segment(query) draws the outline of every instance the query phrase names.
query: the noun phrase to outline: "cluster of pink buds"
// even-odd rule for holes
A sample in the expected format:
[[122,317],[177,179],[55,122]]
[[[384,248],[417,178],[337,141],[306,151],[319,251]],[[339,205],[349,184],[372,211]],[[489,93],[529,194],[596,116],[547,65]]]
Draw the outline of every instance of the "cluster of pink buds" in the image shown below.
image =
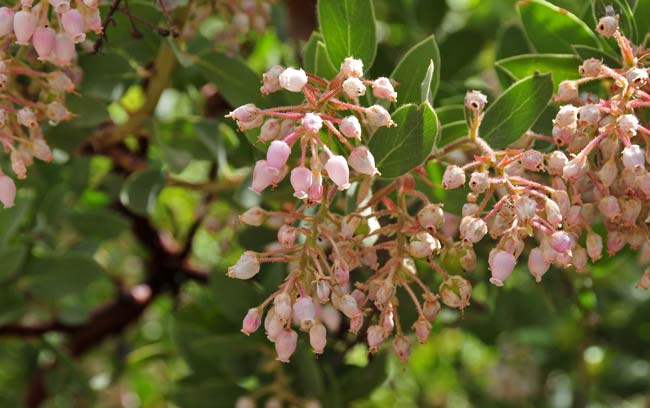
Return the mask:
[[[645,163],[650,161],[650,133],[636,111],[650,106],[648,71],[643,65],[643,48],[634,48],[619,31],[616,16],[606,16],[598,23],[597,32],[617,39],[626,66],[616,70],[595,59],[585,60],[578,70],[582,79],[562,82],[554,99],[561,105],[550,136],[529,132],[518,144],[527,148],[493,149],[479,134],[487,97],[476,90],[467,93],[465,99],[469,134],[435,150],[428,158],[447,165],[440,184],[444,189],[465,189],[467,197],[459,215],[452,214],[415,189],[415,179],[432,186],[423,165],[373,191],[371,180],[377,173],[372,155],[362,143],[378,126],[393,126],[389,113],[379,105],[366,108],[357,103],[371,85],[374,97],[395,101],[394,87],[389,79],[364,80],[361,62],[348,57],[332,81],[305,73],[302,69],[274,67],[263,76],[262,93],[269,93],[284,89],[305,94],[302,105],[262,109],[250,104],[238,108],[229,114],[243,131],[260,128],[259,141],[270,142],[266,158],[254,165],[252,189],[258,193],[279,183],[289,172],[295,198],[303,200],[283,211],[268,211],[258,207],[247,210],[240,218],[245,225],[280,225],[276,242],[261,252],[246,251],[228,273],[232,278],[249,279],[257,275],[265,262],[287,262],[288,274],[280,289],[246,315],[242,331],[252,333],[263,324],[269,339],[275,343],[279,361],[287,361],[295,349],[299,331],[307,332],[314,352],[321,353],[327,341],[327,332],[339,330],[341,315],[347,319],[350,333],[364,333],[371,353],[391,336],[393,349],[403,362],[410,356],[411,343],[404,329],[409,324],[420,342],[426,341],[442,305],[462,310],[469,304],[472,287],[464,275],[475,270],[477,259],[475,245],[489,237],[495,241],[487,258],[491,283],[500,287],[512,275],[526,248],[527,269],[538,283],[553,265],[582,272],[606,250],[611,256],[627,245],[640,252],[641,263],[650,263],[650,174]],[[335,195],[353,182],[359,182],[358,209],[348,213]],[[593,80],[612,81],[608,100],[580,92],[580,85]],[[417,319],[407,322],[400,321],[398,293],[403,291],[417,309]],[[418,268],[432,271],[438,276],[435,290],[419,277]],[[326,141],[338,140],[348,155],[335,154]],[[556,148],[546,153],[532,147],[541,141]],[[650,287],[650,272],[645,273],[639,287]],[[300,145],[300,157],[290,158],[294,143]],[[605,226],[606,237],[593,230],[599,222]],[[359,174],[351,180],[349,166]],[[306,160],[307,152],[312,152],[308,167]],[[308,207],[316,203],[320,206],[316,211]]]
[[272,6],[276,0],[218,0],[215,2],[208,2],[196,6],[193,11],[192,20],[200,20],[212,14],[216,11],[220,17],[224,19],[223,29],[218,33],[216,39],[220,45],[224,46],[227,51],[234,54],[238,53],[241,45],[251,32],[264,33],[268,25],[271,18]]
[[[26,178],[26,168],[36,159],[47,161],[52,160],[52,153],[42,134],[40,123],[44,121],[54,124],[71,119],[72,115],[65,106],[65,95],[75,90],[75,84],[72,79],[79,76],[72,66],[76,55],[75,44],[85,41],[87,31],[101,33],[102,29],[97,0],[76,0],[73,5],[69,0],[42,0],[34,5],[32,0],[23,0],[12,7],[0,7],[0,36],[4,39],[0,62],[0,88],[2,92],[0,103],[0,141],[6,153],[10,155],[12,170],[18,178]],[[15,198],[15,187],[12,180],[1,172],[0,201],[6,206],[12,205]],[[30,87],[24,87],[24,79],[30,80]],[[20,45],[14,52],[13,43]],[[63,70],[53,70],[58,66]]]
[[[384,77],[373,80],[363,79],[363,64],[361,60],[346,57],[339,72],[331,81],[295,68],[275,66],[263,75],[262,94],[269,94],[283,89],[305,95],[304,103],[293,106],[283,106],[266,109],[261,109],[252,104],[242,105],[227,115],[236,120],[240,130],[245,131],[259,128],[259,142],[270,142],[265,160],[260,160],[255,164],[251,189],[258,194],[268,187],[277,185],[288,175],[296,197],[313,203],[321,201],[323,194],[323,175],[327,176],[341,191],[350,187],[350,166],[361,178],[378,174],[373,156],[364,143],[378,127],[395,125],[388,111],[380,105],[364,107],[359,104],[359,100],[370,86],[375,98],[395,101],[396,93],[390,80]],[[289,168],[288,162],[295,145],[301,154],[296,167]],[[347,157],[333,152],[332,147],[335,138],[347,152]],[[325,134],[329,143],[322,140]]]

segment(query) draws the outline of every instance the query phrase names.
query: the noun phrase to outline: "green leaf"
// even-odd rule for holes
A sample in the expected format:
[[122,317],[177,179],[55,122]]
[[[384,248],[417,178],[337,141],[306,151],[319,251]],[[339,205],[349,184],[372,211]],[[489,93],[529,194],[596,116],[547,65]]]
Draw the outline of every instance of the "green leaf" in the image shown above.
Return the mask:
[[394,112],[392,116],[398,127],[383,127],[378,129],[371,139],[368,147],[374,155],[378,169],[384,178],[395,178],[404,174],[422,163],[429,155],[435,145],[439,131],[439,123],[435,112],[427,102],[419,106],[412,104],[404,105]]
[[120,193],[120,200],[122,204],[137,214],[141,215],[145,215],[149,213],[153,210],[157,197],[164,185],[165,179],[163,173],[158,169],[153,168],[137,172],[130,175],[125,182]]
[[14,276],[20,269],[27,255],[27,251],[28,249],[26,245],[11,245],[4,248],[0,247],[0,266],[0,281],[3,281]]
[[332,64],[328,56],[326,46],[322,41],[318,41],[316,47],[314,66],[314,73],[321,77],[330,79],[334,77],[338,72],[336,68]]
[[114,239],[129,228],[129,222],[123,217],[107,209],[101,208],[96,209],[90,209],[77,211],[71,214],[68,219],[75,229],[84,237],[95,237],[101,239]]
[[648,35],[648,30],[650,30],[650,1],[646,0],[639,0],[636,4],[634,8],[633,14],[634,20],[638,28],[639,28],[638,33],[639,42],[644,42]]
[[466,121],[464,120],[457,121],[445,124],[442,125],[440,133],[441,133],[439,142],[438,143],[439,146],[445,146],[456,140],[466,136],[469,134],[469,129]]
[[487,141],[491,146],[498,149],[504,148],[518,139],[533,125],[545,109],[553,93],[553,85],[550,73],[530,76],[515,83],[502,94],[487,108],[480,129],[481,137]]
[[430,85],[431,99],[435,98],[440,78],[440,55],[436,41],[433,34],[414,46],[403,56],[391,75],[391,78],[398,82],[397,95],[397,106],[409,103],[423,103],[421,85],[426,78],[430,65],[428,61],[433,61],[433,76]]
[[530,47],[524,31],[518,24],[513,24],[500,31],[498,35],[495,53],[496,55],[496,59],[502,59],[517,55],[530,53]]
[[36,296],[52,301],[57,301],[67,295],[76,295],[83,291],[92,283],[106,277],[102,267],[90,257],[77,254],[70,253],[62,256],[51,256],[30,259],[25,268],[26,287]]
[[228,278],[223,271],[216,270],[212,272],[210,277],[211,287],[214,292],[218,304],[223,314],[231,321],[239,323],[243,318],[251,306],[257,304],[261,301],[259,293],[252,289],[249,282]]
[[8,243],[18,231],[23,223],[25,222],[30,209],[31,209],[33,200],[32,198],[19,195],[14,206],[10,208],[6,208],[0,209],[0,235],[0,247],[2,247]]
[[635,44],[637,37],[637,26],[631,9],[626,0],[592,0],[592,16],[594,17],[594,21],[599,21],[600,18],[606,15],[606,10],[607,6],[613,7],[615,12],[619,17],[619,26],[623,33]]
[[424,78],[420,86],[420,92],[421,94],[419,103],[427,102],[432,105],[434,97],[431,90],[432,81],[435,69],[434,65],[433,60],[430,60],[429,67],[428,67]]
[[377,45],[374,9],[372,0],[318,0],[318,17],[320,29],[330,60],[336,68],[347,56],[363,60],[365,71],[371,67],[375,57]]
[[620,57],[601,50],[600,49],[587,46],[579,45],[574,45],[573,48],[575,52],[580,58],[581,60],[585,60],[591,58],[601,59],[605,63],[609,66],[618,66],[622,63],[619,60]]
[[318,31],[313,31],[309,39],[303,47],[302,52],[302,65],[304,69],[308,72],[315,72],[316,49],[318,41],[322,41],[322,37]]
[[364,397],[368,395],[385,380],[387,375],[386,370],[386,353],[380,353],[373,358],[366,367],[355,367],[349,370],[340,380],[342,395],[343,399],[348,402]]
[[440,122],[442,125],[453,122],[465,119],[465,110],[464,105],[460,104],[455,105],[447,105],[436,108],[436,113]]
[[172,399],[179,407],[204,408],[229,408],[234,406],[239,395],[246,391],[236,385],[220,378],[206,378],[198,376],[193,376],[182,380],[178,384],[172,394]]
[[538,73],[551,73],[554,84],[554,88],[556,91],[560,81],[579,78],[578,68],[581,62],[575,55],[555,54],[526,54],[503,59],[496,62],[495,64],[498,68],[502,68],[516,80]]
[[577,44],[598,47],[598,40],[592,30],[576,16],[565,10],[543,0],[526,0],[518,2],[518,10],[528,38],[538,53],[572,53],[572,45]]

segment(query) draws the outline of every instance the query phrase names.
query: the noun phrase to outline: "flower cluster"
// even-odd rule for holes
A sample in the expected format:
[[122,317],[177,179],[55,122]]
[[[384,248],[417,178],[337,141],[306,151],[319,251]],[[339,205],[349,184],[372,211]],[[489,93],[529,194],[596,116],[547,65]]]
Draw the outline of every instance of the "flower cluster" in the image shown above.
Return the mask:
[[[475,90],[464,96],[470,134],[434,151],[429,159],[447,164],[441,183],[442,189],[466,189],[467,197],[459,216],[445,211],[443,204],[431,202],[427,195],[415,189],[416,181],[431,184],[421,166],[374,191],[370,181],[377,172],[372,155],[362,143],[380,126],[393,126],[391,117],[382,106],[363,107],[357,102],[371,85],[374,97],[394,101],[396,94],[389,79],[364,80],[361,62],[348,57],[331,82],[297,69],[276,66],[264,75],[262,93],[269,93],[284,89],[305,94],[303,105],[264,109],[248,104],[230,113],[243,131],[260,128],[259,140],[270,143],[266,159],[256,162],[251,189],[258,193],[279,183],[289,172],[294,194],[303,203],[287,211],[268,211],[258,207],[249,209],[239,218],[246,225],[280,224],[276,243],[261,253],[247,251],[227,273],[231,278],[252,279],[266,262],[287,262],[289,274],[278,290],[244,317],[242,332],[250,334],[263,324],[268,338],[274,342],[279,361],[288,361],[295,349],[299,331],[307,332],[314,352],[323,353],[329,331],[339,330],[335,315],[347,317],[352,334],[364,332],[371,353],[391,336],[394,350],[403,362],[410,356],[410,341],[397,312],[401,291],[413,302],[418,317],[409,323],[420,343],[426,340],[442,304],[461,310],[469,304],[472,287],[463,274],[474,270],[477,262],[476,245],[489,235],[496,243],[489,249],[488,262],[491,284],[502,286],[525,254],[528,271],[538,283],[552,265],[584,271],[589,261],[596,262],[606,249],[611,256],[627,245],[640,252],[642,263],[650,263],[650,243],[647,223],[650,209],[650,174],[645,163],[650,161],[650,131],[641,122],[638,110],[650,106],[648,71],[628,40],[619,32],[617,16],[609,15],[600,20],[596,29],[601,35],[614,37],[620,46],[624,67],[614,69],[595,59],[586,60],[579,68],[581,79],[561,82],[554,100],[560,105],[551,136],[528,132],[522,141],[527,148],[494,150],[479,133],[487,98]],[[350,187],[349,166],[359,174],[358,209],[346,213],[335,198],[336,191]],[[580,92],[580,86],[591,81],[610,81],[608,97]],[[425,266],[441,277],[437,292],[417,272]],[[290,159],[293,144],[300,145],[300,157]],[[639,286],[650,287],[650,272],[645,273]],[[601,222],[605,226],[606,238],[592,228]],[[334,145],[349,156],[333,152]],[[313,203],[320,203],[316,211],[309,208]],[[312,152],[308,167],[306,154]]]
[[[361,60],[347,58],[342,64],[339,73],[330,81],[296,68],[275,66],[263,75],[262,94],[269,94],[283,89],[304,94],[304,104],[261,109],[252,104],[243,105],[227,115],[237,121],[238,128],[243,131],[260,128],[259,142],[270,142],[265,160],[258,161],[255,165],[251,190],[259,194],[268,187],[277,185],[289,173],[295,197],[312,202],[320,202],[323,195],[323,178],[324,173],[342,191],[350,186],[350,167],[362,176],[371,176],[378,174],[373,156],[363,142],[378,128],[384,126],[395,126],[386,108],[378,104],[366,108],[359,104],[359,99],[366,94],[367,87],[371,87],[374,97],[394,102],[397,95],[390,80],[384,77],[373,80],[363,79],[363,64]],[[298,166],[289,169],[287,164],[294,145],[301,151]],[[349,151],[347,158],[331,151],[337,140],[342,149]],[[330,146],[320,136],[326,132]],[[309,167],[306,161],[310,153]]]
[[[19,179],[26,178],[26,170],[35,158],[46,161],[52,160],[51,150],[44,138],[40,123],[46,121],[53,125],[72,118],[65,104],[65,95],[75,90],[75,81],[79,75],[72,65],[76,55],[75,44],[85,41],[87,32],[101,33],[102,27],[97,0],[77,0],[73,3],[69,0],[42,0],[33,5],[33,0],[23,0],[12,7],[0,7],[0,37],[4,38],[0,62],[0,87],[2,94],[0,101],[0,141],[6,153],[10,155],[12,170]],[[14,204],[16,189],[12,179],[0,171],[0,200],[6,208]]]

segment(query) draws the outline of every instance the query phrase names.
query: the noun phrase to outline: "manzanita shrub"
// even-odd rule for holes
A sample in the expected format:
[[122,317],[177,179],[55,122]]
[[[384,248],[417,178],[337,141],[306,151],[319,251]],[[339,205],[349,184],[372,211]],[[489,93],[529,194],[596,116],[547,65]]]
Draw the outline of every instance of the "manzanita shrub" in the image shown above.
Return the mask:
[[439,1],[320,0],[316,1],[203,0],[23,1],[1,7],[0,114],[0,203],[0,335],[8,337],[0,356],[12,374],[0,380],[0,401],[8,406],[158,406],[170,400],[180,407],[253,406],[425,406],[521,403],[546,398],[550,406],[586,405],[588,400],[608,405],[648,392],[647,295],[641,290],[650,288],[650,85],[650,0],[488,1],[463,6]]

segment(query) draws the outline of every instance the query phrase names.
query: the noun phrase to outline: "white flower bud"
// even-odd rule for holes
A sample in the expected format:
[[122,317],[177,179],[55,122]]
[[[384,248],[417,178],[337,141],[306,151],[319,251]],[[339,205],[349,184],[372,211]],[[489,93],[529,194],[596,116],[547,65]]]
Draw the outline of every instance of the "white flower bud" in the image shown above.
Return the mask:
[[365,95],[366,91],[366,87],[360,79],[353,77],[346,79],[343,83],[343,90],[346,95],[349,99],[355,100],[359,97]]
[[443,175],[442,182],[442,187],[445,189],[455,189],[464,185],[466,178],[464,170],[458,166],[454,165],[449,165],[446,169]]
[[294,92],[301,92],[304,86],[307,84],[308,80],[307,76],[304,70],[300,69],[296,69],[292,67],[287,67],[279,76],[279,82],[281,87],[289,91]]
[[245,251],[235,265],[228,268],[227,276],[232,278],[243,279],[250,279],[258,273],[260,268],[260,264],[256,253],[251,251]]
[[596,31],[604,37],[609,38],[613,36],[618,29],[619,20],[618,16],[603,16],[599,21],[596,27]]
[[479,91],[468,91],[465,96],[464,103],[466,108],[472,110],[476,111],[480,111],[484,109],[484,108],[487,103],[487,98],[484,94]]
[[389,127],[395,125],[391,118],[391,115],[382,106],[378,105],[374,105],[366,110],[366,117],[368,124],[374,127],[380,127],[385,126]]
[[344,78],[353,77],[360,78],[363,74],[363,62],[359,59],[355,59],[352,57],[347,57],[341,65],[340,69],[340,73]]

